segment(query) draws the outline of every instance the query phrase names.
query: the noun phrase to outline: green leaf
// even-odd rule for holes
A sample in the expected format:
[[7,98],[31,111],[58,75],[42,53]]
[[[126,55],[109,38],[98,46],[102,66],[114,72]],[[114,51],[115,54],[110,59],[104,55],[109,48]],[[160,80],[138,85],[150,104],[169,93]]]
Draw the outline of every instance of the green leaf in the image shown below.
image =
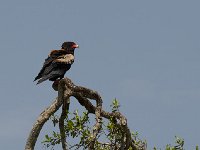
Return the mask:
[[198,144],[196,147],[196,150],[199,150]]
[[45,137],[47,140],[51,140],[50,139],[48,135],[45,135]]

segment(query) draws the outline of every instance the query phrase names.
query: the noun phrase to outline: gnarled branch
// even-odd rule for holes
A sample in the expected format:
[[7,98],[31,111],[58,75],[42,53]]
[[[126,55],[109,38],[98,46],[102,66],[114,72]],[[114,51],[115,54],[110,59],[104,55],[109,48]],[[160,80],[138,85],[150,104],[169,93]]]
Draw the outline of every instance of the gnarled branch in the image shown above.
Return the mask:
[[[62,113],[60,118],[59,121],[59,125],[63,150],[67,150],[66,138],[64,130],[64,120],[67,114],[66,115],[68,108],[69,110],[69,99],[72,95],[73,96],[77,99],[79,103],[87,109],[89,113],[91,113],[95,114],[96,118],[96,122],[94,126],[93,127],[92,132],[89,138],[90,138],[90,142],[88,146],[88,150],[92,150],[96,149],[94,147],[98,133],[99,133],[102,127],[102,117],[109,119],[114,119],[116,124],[120,126],[123,131],[124,131],[123,146],[122,146],[124,150],[128,150],[129,147],[132,147],[133,150],[137,150],[141,149],[137,147],[134,143],[134,139],[132,139],[130,130],[129,129],[127,125],[127,119],[119,112],[107,112],[103,110],[102,109],[102,101],[101,97],[97,92],[87,88],[79,86],[74,85],[74,84],[70,79],[66,78],[60,80],[60,81],[57,88],[57,86],[53,84],[53,88],[58,91],[58,98],[55,99],[53,103],[40,114],[35,123],[30,133],[26,143],[25,150],[34,150],[34,147],[40,132],[44,124],[50,117],[52,115],[63,105]],[[91,100],[95,100],[96,102],[96,106],[95,106],[89,101]],[[145,150],[145,147],[144,149],[141,150]]]

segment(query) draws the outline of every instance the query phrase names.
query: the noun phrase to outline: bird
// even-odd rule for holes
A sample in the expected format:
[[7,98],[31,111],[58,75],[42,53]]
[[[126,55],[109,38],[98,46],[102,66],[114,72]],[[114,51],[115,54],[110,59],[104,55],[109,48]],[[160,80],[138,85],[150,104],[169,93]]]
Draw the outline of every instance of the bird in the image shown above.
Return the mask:
[[76,48],[79,48],[79,45],[73,42],[69,41],[63,43],[60,50],[52,50],[49,54],[47,58],[46,58],[40,71],[36,77],[35,77],[34,81],[38,80],[37,83],[38,84],[42,83],[42,82],[47,80],[56,82],[63,78],[64,78],[65,73],[71,68],[71,66],[74,62],[75,57],[74,56],[74,52]]

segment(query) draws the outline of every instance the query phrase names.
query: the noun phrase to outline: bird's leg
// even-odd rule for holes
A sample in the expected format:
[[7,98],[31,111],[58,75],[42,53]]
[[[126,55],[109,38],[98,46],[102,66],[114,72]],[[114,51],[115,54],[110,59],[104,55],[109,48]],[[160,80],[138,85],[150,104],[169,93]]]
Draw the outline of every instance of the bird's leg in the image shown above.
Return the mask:
[[56,91],[58,91],[58,87],[59,81],[62,79],[58,79],[54,81],[52,85],[52,88]]
[[64,75],[63,75],[58,78],[60,79],[56,79],[52,85],[53,89],[56,91],[58,91],[58,85],[61,79],[64,78]]

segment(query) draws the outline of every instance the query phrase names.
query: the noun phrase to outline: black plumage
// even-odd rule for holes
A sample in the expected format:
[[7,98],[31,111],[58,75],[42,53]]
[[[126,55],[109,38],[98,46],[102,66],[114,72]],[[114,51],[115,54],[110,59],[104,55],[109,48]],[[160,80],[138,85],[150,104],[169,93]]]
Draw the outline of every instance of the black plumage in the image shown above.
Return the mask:
[[73,42],[64,42],[62,45],[62,46],[61,50],[52,50],[48,56],[45,60],[45,61],[42,68],[38,74],[35,78],[34,81],[38,80],[37,84],[38,84],[44,81],[49,79],[51,81],[56,81],[57,79],[61,79],[63,78],[65,73],[70,69],[72,64],[73,64],[74,60],[74,52],[75,48],[78,48],[78,45]]

